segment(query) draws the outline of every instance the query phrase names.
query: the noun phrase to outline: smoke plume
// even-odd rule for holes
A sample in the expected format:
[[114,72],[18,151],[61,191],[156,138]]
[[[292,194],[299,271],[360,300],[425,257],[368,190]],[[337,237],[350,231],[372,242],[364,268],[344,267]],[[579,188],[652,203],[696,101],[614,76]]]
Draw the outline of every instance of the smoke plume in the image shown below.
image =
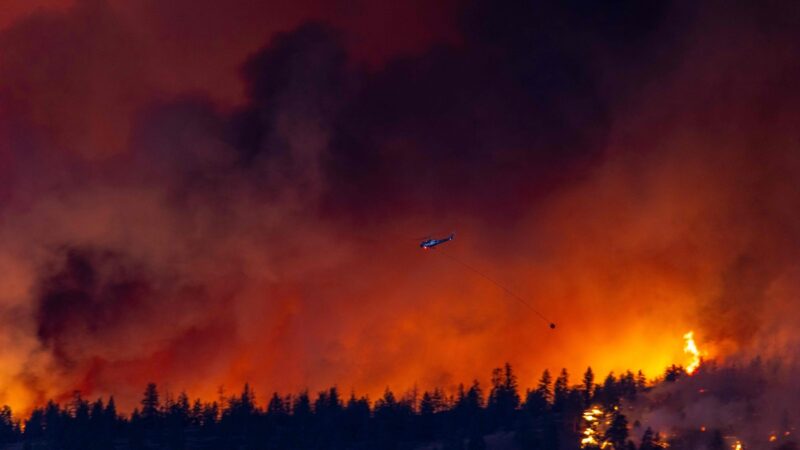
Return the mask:
[[[355,3],[351,12],[308,0],[285,10],[268,2],[235,1],[219,12],[214,2],[86,1],[49,3],[35,12],[18,10],[0,22],[0,389],[0,401],[22,409],[81,390],[88,396],[115,394],[123,408],[132,408],[148,380],[209,399],[249,381],[259,393],[331,386],[375,395],[385,388],[451,387],[511,361],[525,387],[545,368],[643,369],[654,377],[669,363],[682,361],[682,335],[689,330],[717,357],[796,355],[798,200],[800,100],[797,27],[800,12],[787,1],[732,6],[726,2],[568,2],[561,4],[473,1],[405,9],[386,2]],[[447,251],[516,291],[559,325],[554,332],[496,286],[434,253],[420,253],[414,238],[442,231],[459,233]]]

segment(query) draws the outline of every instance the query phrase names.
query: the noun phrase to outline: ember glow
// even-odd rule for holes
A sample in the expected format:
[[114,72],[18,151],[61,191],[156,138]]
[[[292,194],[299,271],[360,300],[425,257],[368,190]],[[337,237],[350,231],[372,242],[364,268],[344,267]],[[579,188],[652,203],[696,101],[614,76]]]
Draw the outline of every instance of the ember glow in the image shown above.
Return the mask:
[[[0,401],[23,413],[51,398],[64,402],[77,389],[89,398],[114,395],[121,411],[131,412],[147,382],[209,400],[249,383],[263,401],[272,392],[318,391],[332,386],[377,398],[388,386],[398,392],[439,387],[451,392],[475,377],[485,383],[492,368],[511,362],[523,388],[534,386],[542,370],[565,367],[575,376],[591,365],[598,374],[640,369],[654,380],[671,364],[685,365],[693,381],[708,350],[721,366],[763,356],[792,361],[797,357],[800,284],[800,188],[800,86],[800,11],[781,2],[578,2],[410,1],[298,2],[249,1],[13,0],[0,9]],[[432,251],[420,252],[415,238],[442,231],[459,233],[445,250],[519,295],[559,326],[553,330],[494,284]],[[718,395],[711,384],[694,386],[691,394]],[[697,433],[701,421],[680,425]]]

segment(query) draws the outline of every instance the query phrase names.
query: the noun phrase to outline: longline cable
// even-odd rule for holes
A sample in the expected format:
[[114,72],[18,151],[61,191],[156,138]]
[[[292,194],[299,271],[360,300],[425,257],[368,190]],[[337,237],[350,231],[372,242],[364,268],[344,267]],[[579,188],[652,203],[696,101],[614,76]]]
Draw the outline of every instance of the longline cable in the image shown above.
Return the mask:
[[459,264],[484,278],[498,287],[531,310],[541,319],[548,324],[551,329],[555,329],[557,325],[542,314],[542,313],[532,306],[523,298],[497,281],[477,269],[444,251],[441,249],[431,249],[440,253]]

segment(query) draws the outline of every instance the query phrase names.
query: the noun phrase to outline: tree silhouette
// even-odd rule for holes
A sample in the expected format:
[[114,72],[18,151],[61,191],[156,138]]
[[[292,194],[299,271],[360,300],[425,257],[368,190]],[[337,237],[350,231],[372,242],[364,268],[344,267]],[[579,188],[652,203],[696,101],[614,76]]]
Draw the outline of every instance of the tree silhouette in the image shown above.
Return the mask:
[[371,413],[368,399],[365,397],[356,398],[354,394],[352,394],[346,405],[343,418],[345,435],[347,441],[352,442],[363,442],[369,437],[369,433]]
[[586,406],[592,403],[594,392],[594,374],[591,367],[588,367],[583,377],[583,392],[584,402]]
[[667,368],[664,375],[664,380],[668,382],[674,382],[678,380],[685,372],[683,367],[673,364]]
[[656,450],[660,447],[658,447],[655,434],[652,428],[648,427],[642,436],[640,444],[640,450]]
[[144,392],[141,402],[142,409],[141,410],[141,418],[147,423],[152,424],[160,417],[160,404],[159,395],[156,384],[151,382],[147,386]]
[[569,376],[567,371],[564,367],[556,379],[554,384],[553,393],[553,410],[559,412],[563,412],[566,406],[569,389]]
[[[485,449],[490,435],[512,435],[519,450],[573,450],[580,441],[579,430],[585,405],[591,402],[602,402],[611,415],[602,437],[615,449],[636,450],[630,438],[627,419],[622,412],[626,400],[648,388],[642,376],[626,370],[618,379],[611,373],[600,386],[594,383],[594,373],[588,368],[579,385],[570,386],[567,370],[561,370],[554,383],[545,370],[535,389],[525,391],[524,402],[520,402],[518,379],[509,363],[493,371],[487,399],[477,379],[468,388],[460,385],[455,395],[448,396],[440,389],[426,390],[419,397],[414,389],[399,397],[388,387],[371,408],[368,398],[351,393],[345,403],[336,387],[316,392],[313,402],[305,390],[294,396],[274,392],[261,407],[248,383],[240,393],[219,398],[225,403],[192,401],[184,391],[175,397],[167,393],[162,401],[155,383],[148,383],[138,407],[127,417],[118,414],[114,399],[87,401],[78,392],[63,406],[50,400],[45,406],[33,410],[22,428],[8,407],[0,408],[0,442],[11,447],[35,450],[95,450],[118,449],[143,450],[191,450],[234,449],[363,450],[375,448],[404,450],[418,448]],[[648,427],[641,438],[640,450],[658,450],[667,444]],[[722,450],[727,448],[718,429],[703,446],[711,450]],[[666,372],[680,374],[683,370],[673,365]],[[792,450],[792,442],[784,442],[781,450]],[[672,448],[681,448],[682,442],[676,438]],[[653,383],[670,383],[664,380]]]
[[545,369],[542,374],[540,379],[536,390],[540,395],[548,403],[552,403],[553,399],[552,383],[552,379],[549,370]]
[[613,372],[610,372],[605,379],[602,385],[600,399],[604,406],[608,408],[618,405],[620,397],[620,390]]
[[606,432],[606,439],[612,443],[615,449],[622,449],[626,448],[629,434],[627,418],[621,413],[617,412],[613,418],[611,424]]
[[647,388],[647,380],[642,370],[638,370],[636,377],[636,387],[637,391],[642,392],[644,392]]
[[502,368],[495,368],[492,375],[492,386],[489,397],[487,410],[490,416],[495,422],[495,424],[507,429],[512,425],[515,417],[515,411],[519,406],[520,400],[516,375],[514,373],[509,363]]
[[517,425],[515,438],[518,444],[524,449],[537,449],[542,447],[546,441],[546,436],[548,423],[547,419],[551,417],[549,410],[549,405],[541,389],[527,391],[524,403],[523,403],[519,420]]
[[14,442],[19,432],[19,426],[14,422],[11,409],[7,406],[3,406],[0,410],[0,443],[7,443]]
[[632,400],[636,397],[637,389],[637,385],[635,377],[633,373],[629,370],[620,376],[618,383],[618,394],[623,398],[628,400]]

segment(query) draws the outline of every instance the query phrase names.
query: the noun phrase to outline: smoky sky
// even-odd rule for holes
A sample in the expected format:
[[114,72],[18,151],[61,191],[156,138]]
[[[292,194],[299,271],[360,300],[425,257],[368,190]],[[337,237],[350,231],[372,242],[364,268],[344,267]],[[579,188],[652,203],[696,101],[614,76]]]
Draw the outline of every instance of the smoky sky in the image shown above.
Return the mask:
[[[277,12],[278,5],[234,2],[221,12],[215,2],[135,5],[121,1],[81,1],[14,17],[0,32],[0,257],[4,343],[3,401],[22,407],[81,388],[92,394],[117,393],[128,406],[148,380],[213,397],[219,385],[253,384],[261,390],[340,387],[379,393],[385,386],[451,385],[480,376],[507,360],[520,367],[523,380],[550,366],[649,369],[680,357],[681,335],[691,327],[722,357],[760,344],[782,352],[795,340],[788,313],[794,310],[798,177],[797,8],[788,1],[733,5],[722,2],[503,2],[475,0],[406,9],[380,2],[372,5],[307,2]],[[457,231],[452,252],[522,294],[560,325],[556,334],[537,327],[533,311],[521,311],[497,287],[439,258],[419,259],[415,237]]]

